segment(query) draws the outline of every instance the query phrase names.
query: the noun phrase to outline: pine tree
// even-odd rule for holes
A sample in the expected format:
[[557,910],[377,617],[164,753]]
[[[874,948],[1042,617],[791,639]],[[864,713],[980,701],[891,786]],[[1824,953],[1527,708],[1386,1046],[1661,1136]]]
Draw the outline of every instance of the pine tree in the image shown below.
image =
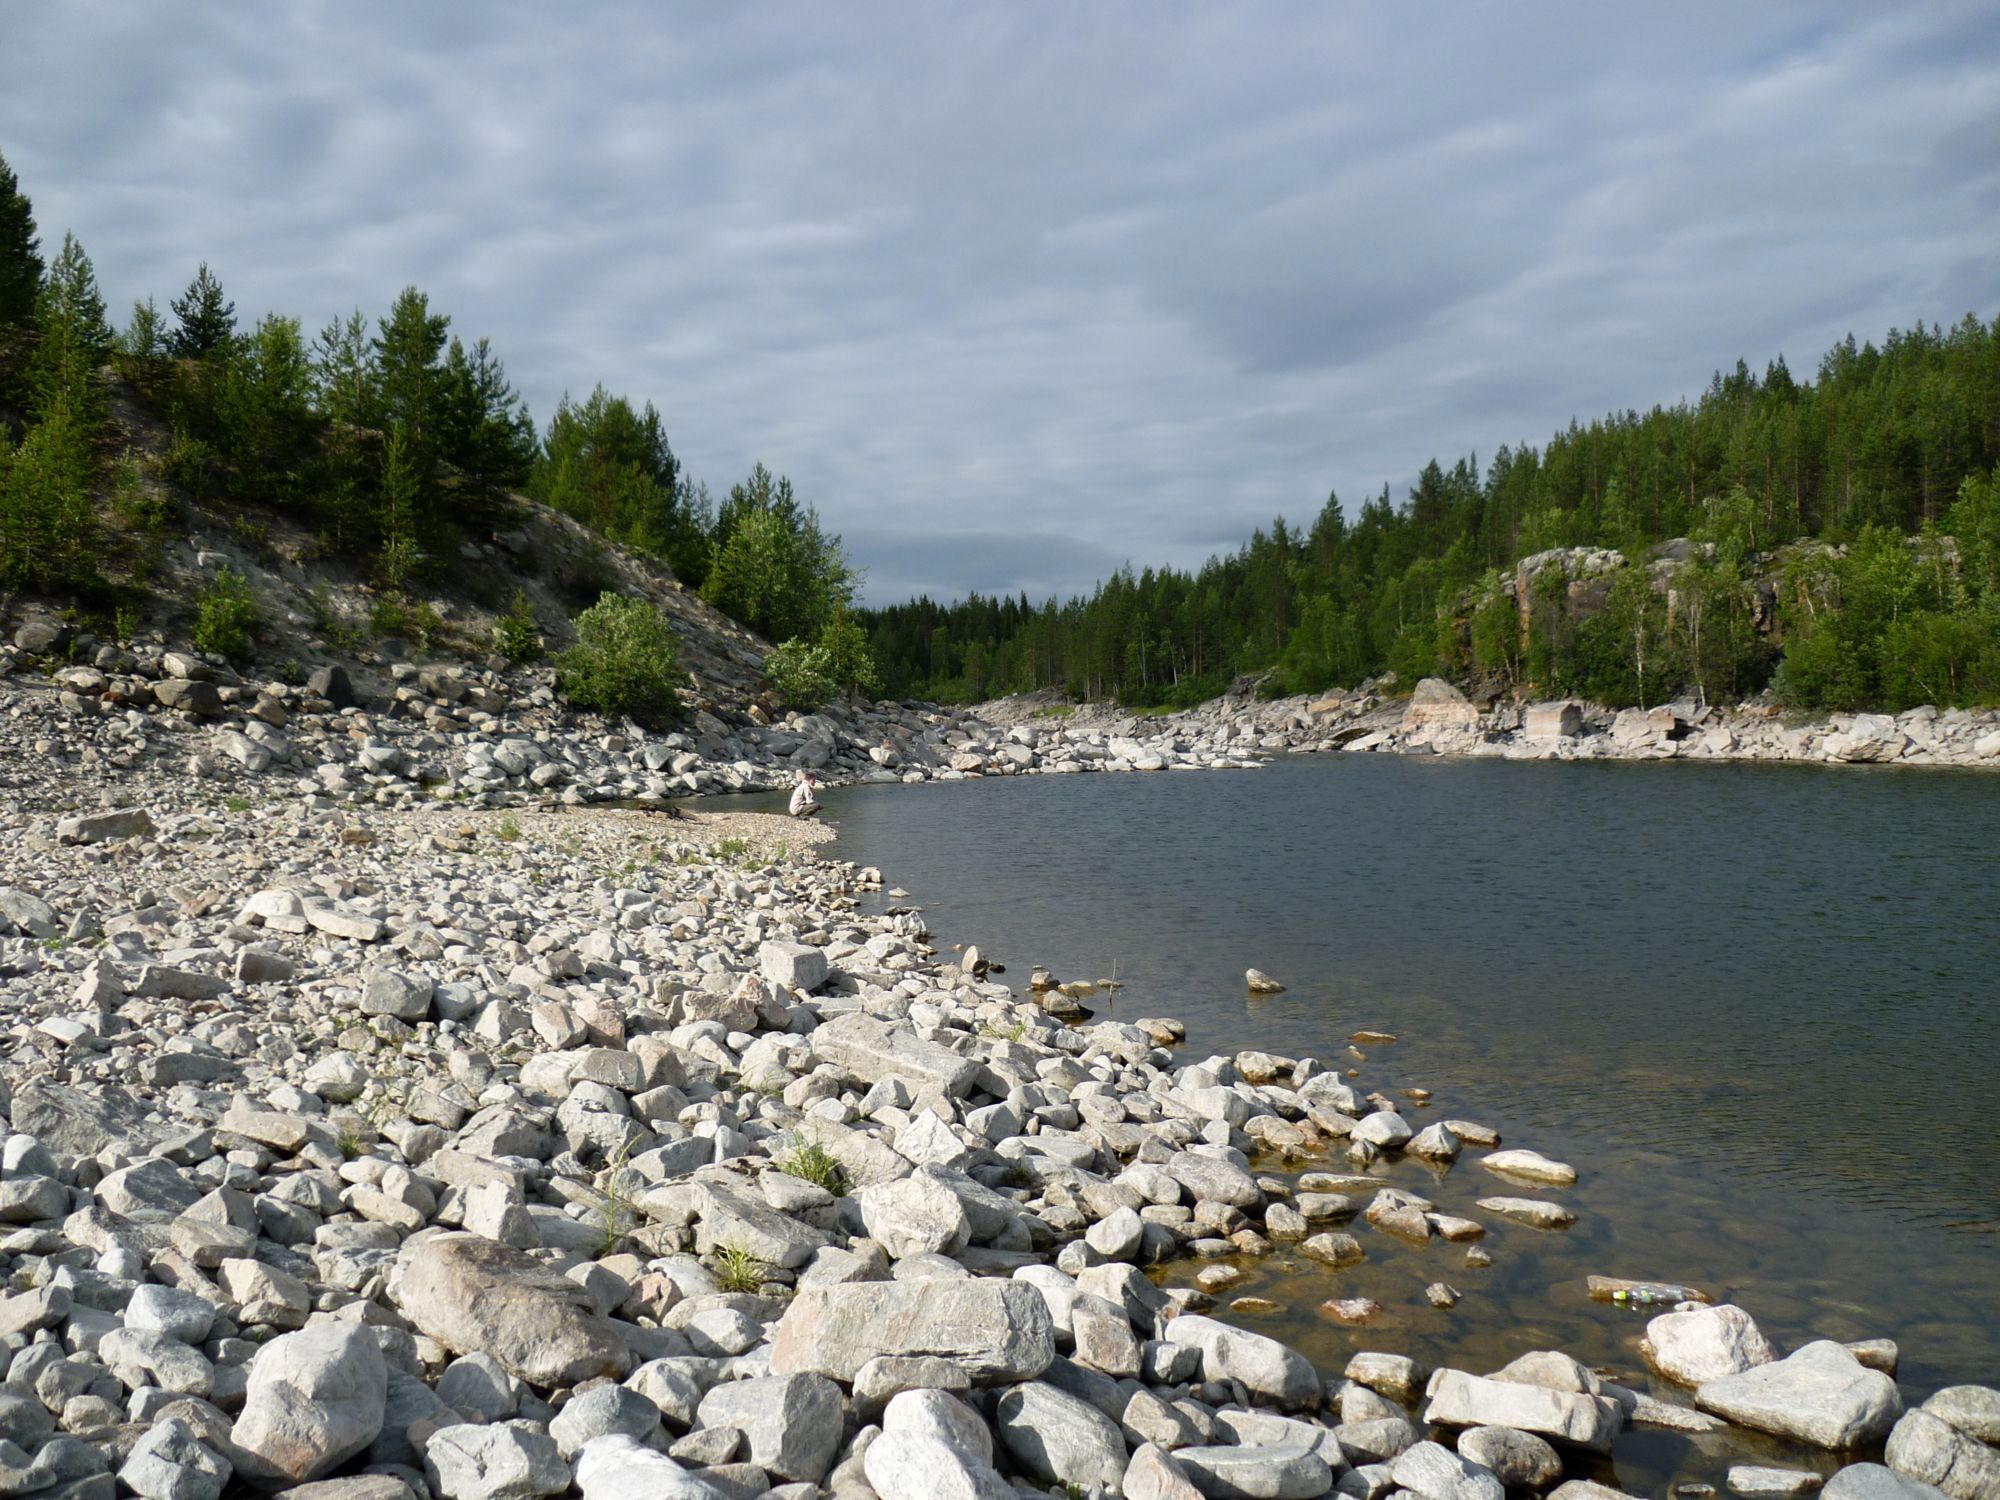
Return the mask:
[[312,351],[315,409],[331,422],[355,426],[369,425],[375,381],[373,349],[365,316],[358,309],[345,319],[336,319],[321,329]]
[[416,534],[416,519],[420,493],[418,478],[411,456],[412,445],[403,427],[393,427],[384,448],[379,520],[381,550],[378,565],[381,582],[386,589],[399,593],[412,576],[421,559]]
[[185,292],[170,303],[179,326],[168,336],[168,352],[175,358],[201,360],[227,355],[234,342],[235,304],[225,299],[219,282],[204,261]]
[[0,156],[0,327],[32,322],[43,269],[30,200],[19,190],[18,180],[4,158]]
[[142,301],[135,301],[127,328],[120,341],[122,350],[125,354],[142,359],[156,358],[165,352],[166,344],[161,317],[151,297]]
[[443,416],[442,361],[450,318],[430,313],[427,297],[411,285],[399,295],[373,343],[383,425],[403,428],[413,467],[427,476],[429,464],[437,457],[438,426]]
[[61,251],[49,268],[37,300],[36,321],[40,335],[31,370],[32,406],[37,417],[44,417],[67,410],[85,431],[92,425],[99,403],[94,374],[112,348],[113,339],[91,261],[73,234],[66,234]]

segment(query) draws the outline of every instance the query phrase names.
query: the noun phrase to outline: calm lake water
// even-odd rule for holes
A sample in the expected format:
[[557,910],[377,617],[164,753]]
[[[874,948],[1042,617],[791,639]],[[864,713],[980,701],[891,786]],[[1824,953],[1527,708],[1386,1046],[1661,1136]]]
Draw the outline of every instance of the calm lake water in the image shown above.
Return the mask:
[[[1588,1300],[1587,1272],[1689,1281],[1748,1308],[1783,1351],[1813,1337],[1897,1339],[1906,1398],[1955,1382],[2000,1380],[2000,1064],[2000,781],[1974,773],[1675,764],[1532,764],[1324,755],[1286,759],[1254,772],[1068,776],[833,790],[824,797],[841,856],[876,865],[924,906],[937,944],[977,942],[1019,988],[1036,962],[1071,980],[1116,976],[1127,985],[1100,1014],[1177,1016],[1189,1025],[1186,1058],[1253,1047],[1356,1067],[1363,1088],[1434,1090],[1412,1119],[1474,1118],[1580,1169],[1579,1185],[1553,1193],[1583,1217],[1561,1234],[1515,1227],[1471,1207],[1479,1195],[1522,1192],[1464,1159],[1442,1175],[1413,1160],[1377,1167],[1376,1175],[1488,1223],[1492,1267],[1467,1268],[1462,1246],[1413,1247],[1358,1226],[1368,1263],[1334,1274],[1281,1251],[1228,1294],[1269,1297],[1281,1310],[1238,1319],[1289,1340],[1335,1371],[1352,1349],[1385,1348],[1483,1371],[1531,1348],[1558,1347],[1647,1386],[1636,1346],[1647,1315]],[[1600,1476],[1641,1489],[1671,1475],[1719,1480],[1730,1456],[1827,1462],[1774,1444],[1632,1434]],[[1333,1294],[1376,1298],[1383,1315],[1360,1330],[1326,1323],[1316,1305]],[[1241,981],[1253,965],[1286,982],[1288,993],[1253,1001]],[[1422,1289],[1442,1279],[1465,1295],[1449,1312],[1429,1307]],[[1349,1035],[1365,1027],[1399,1039],[1350,1054]]]

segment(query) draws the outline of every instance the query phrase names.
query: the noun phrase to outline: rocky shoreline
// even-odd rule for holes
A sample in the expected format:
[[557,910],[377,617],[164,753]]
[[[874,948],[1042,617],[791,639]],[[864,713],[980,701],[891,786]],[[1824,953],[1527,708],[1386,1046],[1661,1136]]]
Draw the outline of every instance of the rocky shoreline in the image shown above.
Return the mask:
[[[1647,1371],[1605,1373],[1531,1347],[1498,1371],[1422,1370],[1388,1338],[1333,1371],[1228,1317],[1235,1266],[1279,1248],[1333,1267],[1367,1256],[1370,1235],[1460,1243],[1474,1263],[1509,1234],[1560,1231],[1575,1169],[1502,1143],[1476,1120],[1418,1120],[1427,1099],[1314,1057],[1178,1055],[1176,1022],[1064,1020],[966,954],[939,955],[912,908],[865,909],[880,876],[818,853],[827,829],[759,815],[623,810],[586,805],[788,778],[804,747],[832,777],[940,777],[1146,762],[1099,728],[1034,747],[973,717],[890,706],[773,724],[697,719],[679,743],[570,717],[533,678],[410,667],[365,706],[336,704],[337,678],[304,689],[236,680],[218,664],[165,652],[1,684],[0,1105],[10,1127],[0,1159],[0,1496],[489,1500],[570,1494],[601,1500],[1125,1494],[1134,1500],[1499,1499],[1507,1490],[1606,1500],[1621,1432],[1773,1433],[1812,1462],[1731,1470],[1735,1492],[1837,1496],[1986,1500],[2000,1474],[2000,1392],[1956,1386],[1905,1412],[1890,1341],[1809,1342],[1782,1359],[1745,1311],[1659,1285],[1603,1288],[1671,1308],[1648,1323]],[[1477,1219],[1444,1212],[1381,1175],[1400,1158],[1495,1173]],[[1176,750],[1176,764],[1248,764],[1270,750],[1236,732]],[[1156,1279],[1176,1262],[1203,1266],[1191,1286]],[[1366,1316],[1337,1298],[1322,1317]]]

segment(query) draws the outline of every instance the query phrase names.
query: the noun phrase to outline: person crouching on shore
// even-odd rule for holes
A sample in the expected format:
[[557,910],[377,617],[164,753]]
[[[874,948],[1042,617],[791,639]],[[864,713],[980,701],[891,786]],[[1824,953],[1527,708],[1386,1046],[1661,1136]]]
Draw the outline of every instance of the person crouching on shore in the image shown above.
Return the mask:
[[801,773],[801,778],[790,799],[788,811],[792,817],[799,818],[809,818],[817,815],[821,809],[815,794],[816,780],[812,772],[808,770]]

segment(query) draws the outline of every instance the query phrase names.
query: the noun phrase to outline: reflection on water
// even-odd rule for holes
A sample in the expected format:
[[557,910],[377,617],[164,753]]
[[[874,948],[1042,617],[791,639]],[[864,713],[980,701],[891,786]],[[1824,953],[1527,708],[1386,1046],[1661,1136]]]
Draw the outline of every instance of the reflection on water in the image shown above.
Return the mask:
[[[1644,1313],[1588,1300],[1586,1273],[1686,1280],[1747,1306],[1782,1348],[1816,1337],[1898,1339],[1906,1394],[2000,1376],[2000,1194],[1986,1153],[2000,1133],[2000,1036],[1992,1025],[2000,979],[2000,779],[1973,774],[1688,765],[1539,765],[1324,756],[1279,762],[1259,772],[1033,778],[828,792],[839,851],[918,893],[938,942],[976,941],[1021,987],[1035,962],[1070,980],[1116,974],[1128,988],[1087,1001],[1103,1015],[1173,1014],[1189,1024],[1185,1058],[1252,1047],[1356,1067],[1362,1087],[1434,1089],[1414,1119],[1473,1117],[1582,1169],[1580,1184],[1554,1194],[1583,1215],[1570,1231],[1538,1233],[1472,1209],[1473,1198],[1506,1189],[1469,1159],[1445,1174],[1402,1160],[1376,1174],[1489,1225],[1490,1268],[1466,1267],[1463,1246],[1414,1247],[1360,1226],[1368,1262],[1336,1274],[1280,1253],[1224,1296],[1268,1296],[1281,1311],[1242,1320],[1293,1341],[1332,1371],[1363,1347],[1486,1370],[1531,1347],[1558,1347],[1640,1382]],[[1621,1443],[1615,1469],[1629,1485],[1672,1472],[1719,1479],[1721,1459],[1743,1445],[1641,1433]],[[1335,1292],[1379,1300],[1380,1320],[1357,1330],[1327,1324],[1314,1308]],[[1252,965],[1290,985],[1287,994],[1251,1001],[1241,981]],[[1429,1307],[1421,1289],[1441,1279],[1465,1294],[1448,1312]],[[1351,1058],[1347,1037],[1365,1027],[1399,1037]]]

